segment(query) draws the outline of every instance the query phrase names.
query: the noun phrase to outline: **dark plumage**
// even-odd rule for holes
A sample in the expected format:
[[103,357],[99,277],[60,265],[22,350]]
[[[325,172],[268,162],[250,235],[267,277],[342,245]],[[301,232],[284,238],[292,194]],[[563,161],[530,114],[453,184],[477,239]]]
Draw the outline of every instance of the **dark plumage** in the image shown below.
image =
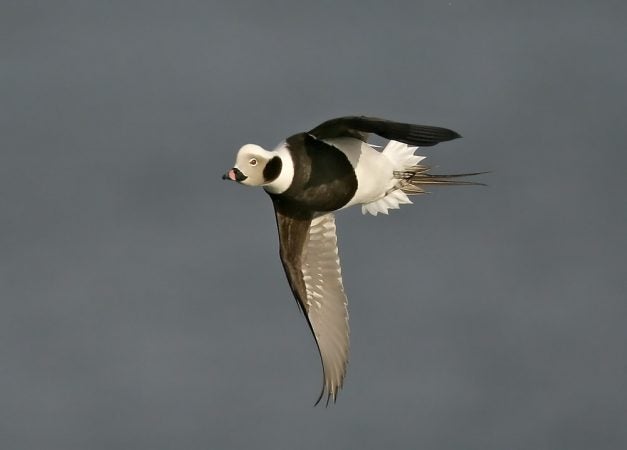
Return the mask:
[[[236,165],[224,177],[248,185],[262,185],[272,199],[279,235],[280,258],[291,290],[306,318],[317,344],[323,367],[323,386],[318,401],[327,395],[327,405],[330,399],[335,400],[343,382],[348,361],[349,337],[347,302],[342,283],[340,264],[338,255],[334,211],[356,204],[362,204],[362,211],[375,214],[398,208],[400,204],[411,203],[407,195],[422,193],[424,185],[477,184],[457,179],[460,175],[434,175],[429,173],[429,167],[417,163],[422,159],[412,153],[415,149],[407,146],[429,146],[461,137],[457,132],[444,128],[395,122],[383,119],[352,116],[329,120],[307,132],[294,134],[272,152],[252,144],[244,145],[238,153]],[[382,152],[378,152],[366,143],[369,132],[391,140]]]

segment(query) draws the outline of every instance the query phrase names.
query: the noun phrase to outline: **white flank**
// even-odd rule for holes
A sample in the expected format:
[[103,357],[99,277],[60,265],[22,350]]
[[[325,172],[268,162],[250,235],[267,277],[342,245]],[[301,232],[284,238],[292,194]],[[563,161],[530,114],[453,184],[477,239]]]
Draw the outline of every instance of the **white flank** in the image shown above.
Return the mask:
[[356,204],[362,204],[362,214],[370,213],[375,216],[379,213],[388,214],[389,209],[398,209],[401,204],[408,204],[412,203],[406,194],[397,188],[399,180],[394,177],[394,172],[406,170],[416,165],[426,157],[414,155],[414,151],[419,147],[410,147],[403,143],[391,140],[382,151],[378,151],[370,145],[357,139],[344,137],[331,139],[324,141],[339,149],[346,155],[354,169],[358,183],[357,191],[353,197],[343,208],[349,207]]
[[[426,157],[413,154],[418,147],[411,147],[403,143],[391,140],[380,154],[392,162],[393,171],[403,171],[411,167],[416,165]],[[362,204],[362,214],[370,213],[375,216],[379,213],[388,214],[389,209],[399,209],[401,204],[411,204],[412,202],[402,190],[395,188],[396,182],[392,175],[392,183],[386,192],[379,198],[373,201]]]

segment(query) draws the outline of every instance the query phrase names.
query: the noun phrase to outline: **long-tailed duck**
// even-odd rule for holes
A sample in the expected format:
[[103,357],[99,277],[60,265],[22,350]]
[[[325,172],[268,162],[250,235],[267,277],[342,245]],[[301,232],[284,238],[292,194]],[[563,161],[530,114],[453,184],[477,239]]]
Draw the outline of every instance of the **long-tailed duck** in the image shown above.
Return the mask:
[[[362,213],[376,215],[412,202],[407,195],[424,193],[424,185],[443,185],[480,184],[461,180],[457,177],[476,174],[431,175],[427,166],[419,163],[425,157],[414,155],[417,146],[429,146],[461,137],[455,132],[445,128],[401,123],[375,118],[351,116],[329,120],[307,132],[295,134],[270,152],[255,144],[244,145],[238,152],[235,166],[222,177],[249,186],[263,186],[273,202],[279,234],[280,258],[292,292],[305,316],[316,341],[323,366],[323,387],[316,404],[327,394],[326,402],[335,401],[346,374],[349,351],[349,333],[347,299],[343,287],[337,245],[334,211],[358,204],[362,204]],[[366,142],[369,133],[374,133],[390,141],[381,152]]]

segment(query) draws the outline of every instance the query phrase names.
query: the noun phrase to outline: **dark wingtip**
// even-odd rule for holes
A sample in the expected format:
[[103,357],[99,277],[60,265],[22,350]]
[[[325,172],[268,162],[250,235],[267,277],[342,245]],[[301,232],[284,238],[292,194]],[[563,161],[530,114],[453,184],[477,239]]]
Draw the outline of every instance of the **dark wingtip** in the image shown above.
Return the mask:
[[[326,396],[325,408],[328,408],[330,403],[331,399],[333,400],[332,404],[335,404],[337,399],[337,392],[334,396],[331,392],[326,392],[327,398]],[[319,395],[319,396],[314,404],[314,408],[320,404],[324,397],[325,393],[325,385],[323,385],[323,387]]]
[[449,141],[463,137],[460,134],[453,130],[445,128],[441,128],[441,131],[439,136],[438,137],[441,143],[442,142]]
[[324,388],[324,384],[323,387],[319,395],[319,396],[314,404],[314,407],[318,406],[318,405],[322,399],[325,391]]

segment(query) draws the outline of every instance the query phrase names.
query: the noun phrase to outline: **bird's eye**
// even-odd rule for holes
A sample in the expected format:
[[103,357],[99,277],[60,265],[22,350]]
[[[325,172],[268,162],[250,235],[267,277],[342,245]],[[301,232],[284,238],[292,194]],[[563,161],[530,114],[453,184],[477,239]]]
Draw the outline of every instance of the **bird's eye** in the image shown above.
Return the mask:
[[249,161],[249,164],[252,166],[256,166],[257,164],[257,160],[255,158],[251,158]]

